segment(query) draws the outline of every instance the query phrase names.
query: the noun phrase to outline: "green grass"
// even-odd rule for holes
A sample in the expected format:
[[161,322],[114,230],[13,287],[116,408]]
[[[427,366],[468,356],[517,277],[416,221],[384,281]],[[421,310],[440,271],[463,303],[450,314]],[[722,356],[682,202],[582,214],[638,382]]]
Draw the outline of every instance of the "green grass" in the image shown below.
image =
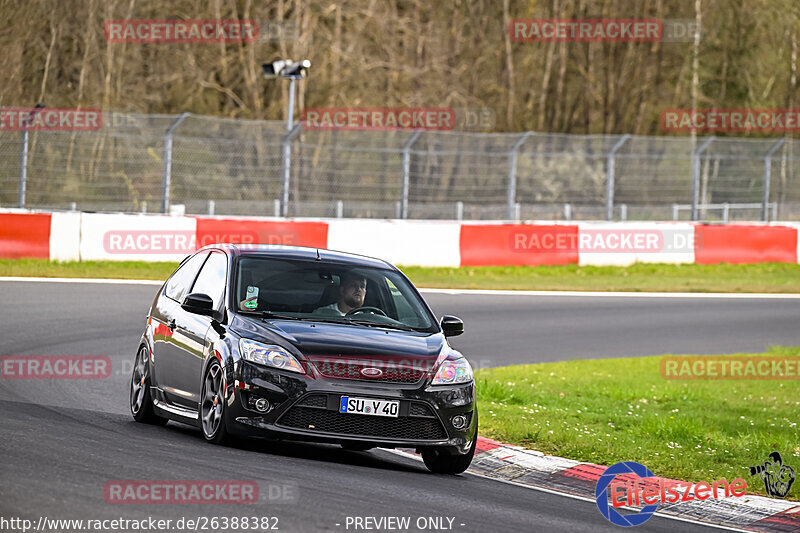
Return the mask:
[[[765,495],[763,482],[758,476],[750,477],[746,467],[763,463],[772,451],[781,452],[784,462],[800,473],[800,381],[734,380],[675,381],[662,379],[659,370],[660,356],[616,359],[586,360],[484,369],[476,372],[480,417],[480,432],[483,436],[568,458],[604,465],[630,460],[644,464],[657,475],[690,481],[708,481],[741,477],[748,482],[748,491]],[[800,354],[800,347],[775,347],[761,355],[786,356]],[[788,499],[800,500],[799,480],[791,489]]]
[[76,278],[136,279],[165,280],[176,268],[179,263],[171,262],[116,261],[70,261],[64,262],[39,259],[0,259],[0,276],[53,277]]
[[[739,292],[800,293],[800,265],[783,263],[762,263],[746,265],[705,265],[637,264],[626,267],[611,266],[605,267],[585,266],[487,267],[435,268],[410,266],[401,268],[418,287],[485,289],[666,292]],[[0,276],[85,277],[164,280],[174,269],[177,263],[169,262],[104,261],[54,262],[38,259],[0,259]]]
[[749,292],[794,293],[800,292],[800,264],[778,263],[700,265],[690,264],[683,265],[638,263],[627,267],[613,266],[580,266],[576,265],[550,266],[432,268],[414,267],[401,267],[405,274],[419,287],[492,289],[604,291],[665,292]]

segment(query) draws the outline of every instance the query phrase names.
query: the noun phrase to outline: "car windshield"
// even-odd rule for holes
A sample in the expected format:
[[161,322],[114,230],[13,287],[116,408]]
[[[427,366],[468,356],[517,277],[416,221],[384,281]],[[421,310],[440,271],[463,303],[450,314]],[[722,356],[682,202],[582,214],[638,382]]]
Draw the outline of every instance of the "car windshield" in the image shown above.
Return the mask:
[[242,256],[236,270],[234,304],[238,312],[272,318],[282,318],[356,324],[364,326],[431,332],[439,331],[433,318],[416,290],[401,274],[394,270],[360,266],[356,267],[317,262]]

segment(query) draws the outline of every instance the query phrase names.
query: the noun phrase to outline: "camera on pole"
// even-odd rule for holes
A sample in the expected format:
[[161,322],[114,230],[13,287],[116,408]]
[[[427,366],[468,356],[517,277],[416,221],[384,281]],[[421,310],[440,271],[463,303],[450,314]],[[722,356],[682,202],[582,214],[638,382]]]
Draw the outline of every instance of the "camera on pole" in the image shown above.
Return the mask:
[[306,77],[311,64],[308,59],[303,60],[298,62],[294,62],[290,59],[285,59],[262,64],[262,73],[265,79],[274,79],[280,77],[291,79],[302,79]]

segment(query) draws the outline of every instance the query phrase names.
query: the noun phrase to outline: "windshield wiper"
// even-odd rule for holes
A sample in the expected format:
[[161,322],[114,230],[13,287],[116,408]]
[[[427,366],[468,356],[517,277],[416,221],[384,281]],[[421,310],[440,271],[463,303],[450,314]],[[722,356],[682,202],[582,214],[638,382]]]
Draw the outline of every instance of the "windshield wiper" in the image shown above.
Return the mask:
[[275,313],[268,311],[249,311],[239,310],[240,313],[249,315],[258,316],[262,318],[280,319],[297,320],[301,320],[301,318],[296,316],[286,315]]
[[359,320],[355,320],[350,318],[349,321],[351,323],[365,326],[369,327],[373,327],[391,329],[395,329],[403,331],[415,331],[412,327],[405,326],[373,322],[369,321]]

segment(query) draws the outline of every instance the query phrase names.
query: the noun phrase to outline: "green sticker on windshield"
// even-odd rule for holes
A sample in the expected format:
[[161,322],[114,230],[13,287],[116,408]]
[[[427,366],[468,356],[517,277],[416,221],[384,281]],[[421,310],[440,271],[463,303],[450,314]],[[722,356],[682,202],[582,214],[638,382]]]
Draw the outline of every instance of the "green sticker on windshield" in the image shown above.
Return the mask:
[[253,300],[244,302],[243,306],[249,309],[253,309],[257,308],[258,304],[258,303],[255,299]]

